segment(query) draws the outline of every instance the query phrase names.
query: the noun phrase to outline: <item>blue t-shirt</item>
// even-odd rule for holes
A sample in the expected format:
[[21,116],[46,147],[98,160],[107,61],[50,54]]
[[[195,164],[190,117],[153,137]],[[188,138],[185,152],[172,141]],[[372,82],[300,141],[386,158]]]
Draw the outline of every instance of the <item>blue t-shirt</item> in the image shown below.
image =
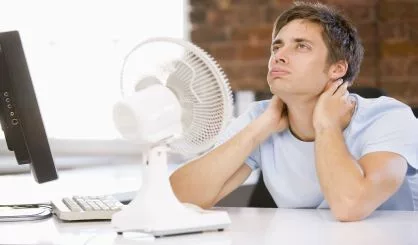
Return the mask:
[[[379,151],[394,152],[404,157],[408,163],[407,177],[399,190],[378,209],[395,210],[413,210],[418,207],[418,203],[414,205],[414,198],[418,197],[417,190],[412,190],[409,176],[414,176],[418,165],[418,121],[413,114],[410,107],[392,98],[383,96],[375,99],[365,99],[355,94],[351,94],[357,101],[356,108],[350,123],[343,133],[347,147],[354,158],[358,160],[367,153]],[[316,171],[314,147],[314,142],[306,142],[298,140],[288,129],[282,132],[273,134],[257,147],[244,162],[253,169],[261,168],[265,184],[278,207],[293,208],[329,208],[321,191]],[[222,134],[217,145],[220,145],[235,135],[266,110],[270,101],[266,100],[253,103],[248,110],[233,121]]]

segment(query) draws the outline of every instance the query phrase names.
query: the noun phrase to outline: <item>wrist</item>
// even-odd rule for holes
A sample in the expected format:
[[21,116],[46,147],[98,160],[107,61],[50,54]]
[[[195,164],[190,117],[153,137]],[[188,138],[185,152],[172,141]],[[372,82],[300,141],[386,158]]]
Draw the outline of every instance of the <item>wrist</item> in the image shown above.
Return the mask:
[[331,123],[319,123],[314,125],[315,134],[320,134],[326,132],[340,132],[342,131],[340,127],[338,125]]
[[256,132],[256,136],[257,140],[261,142],[263,141],[274,132],[274,120],[271,118],[263,114],[254,121],[254,127]]

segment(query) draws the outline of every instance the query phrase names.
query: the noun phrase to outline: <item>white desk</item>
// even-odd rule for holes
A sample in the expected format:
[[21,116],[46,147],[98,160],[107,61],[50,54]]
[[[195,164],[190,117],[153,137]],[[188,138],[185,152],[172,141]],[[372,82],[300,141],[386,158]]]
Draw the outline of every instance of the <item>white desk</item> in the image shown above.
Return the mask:
[[53,218],[42,221],[18,223],[0,223],[0,244],[54,244],[121,245],[142,244],[221,245],[252,245],[275,244],[288,244],[297,245],[301,244],[324,245],[332,244],[345,245],[367,245],[374,244],[385,245],[418,244],[418,212],[386,211],[378,211],[374,213],[367,219],[359,222],[343,223],[335,221],[329,210],[299,210],[277,209],[233,208],[227,208],[232,221],[231,227],[222,232],[210,232],[154,239],[150,237],[142,236],[138,234],[125,234],[125,237],[118,236],[113,232],[109,222],[64,223]]
[[[59,178],[60,179],[42,184],[37,184],[30,173],[17,174],[0,175],[0,204],[19,203],[32,203],[45,202],[60,197],[74,195],[90,195],[113,194],[120,200],[130,200],[135,196],[136,192],[141,186],[141,175],[143,164],[135,161],[137,159],[112,158],[113,159],[99,158],[95,160],[92,156],[91,158],[68,158],[66,166],[70,167],[74,165],[79,168],[71,169],[58,169]],[[252,185],[256,183],[260,172],[253,172],[243,185]],[[10,160],[10,158],[4,158],[0,157],[0,173],[8,173],[9,169],[5,168],[1,163],[6,159]],[[88,161],[94,162],[88,167],[84,167],[79,163],[73,164],[77,162]],[[169,164],[169,173],[171,173],[180,165],[174,164]],[[15,168],[22,167],[15,164]]]

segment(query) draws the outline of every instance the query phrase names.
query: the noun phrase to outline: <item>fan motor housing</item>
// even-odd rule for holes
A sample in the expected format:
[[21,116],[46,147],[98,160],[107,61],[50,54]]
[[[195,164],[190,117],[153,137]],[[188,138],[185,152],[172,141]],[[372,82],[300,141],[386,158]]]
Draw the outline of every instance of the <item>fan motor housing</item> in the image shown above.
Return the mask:
[[139,90],[115,104],[113,114],[113,118],[117,129],[124,138],[128,139],[140,144],[154,144],[164,139],[182,134],[181,109],[178,99],[170,89],[160,84],[154,84]]

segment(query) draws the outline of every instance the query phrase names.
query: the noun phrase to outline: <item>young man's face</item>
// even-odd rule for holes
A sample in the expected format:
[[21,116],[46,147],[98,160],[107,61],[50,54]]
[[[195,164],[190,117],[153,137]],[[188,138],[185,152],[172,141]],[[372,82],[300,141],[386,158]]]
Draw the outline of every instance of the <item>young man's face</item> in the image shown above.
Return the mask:
[[306,95],[310,97],[315,97],[323,91],[326,85],[331,79],[328,74],[328,67],[327,63],[328,51],[322,36],[322,27],[318,24],[306,20],[296,19],[283,26],[272,42],[271,51],[271,56],[269,60],[267,80],[273,94],[284,95]]

